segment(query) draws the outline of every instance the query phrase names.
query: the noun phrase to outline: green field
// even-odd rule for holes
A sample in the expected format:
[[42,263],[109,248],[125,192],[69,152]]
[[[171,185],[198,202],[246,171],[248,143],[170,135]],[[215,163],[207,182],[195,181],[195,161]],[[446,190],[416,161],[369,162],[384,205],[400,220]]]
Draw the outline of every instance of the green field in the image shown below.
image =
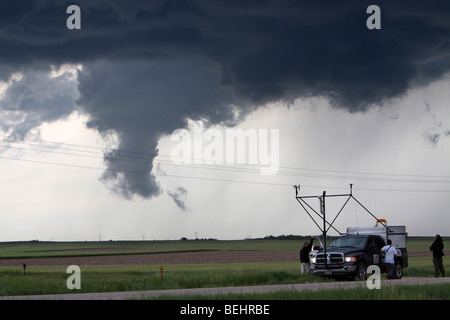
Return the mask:
[[[22,267],[0,267],[0,296],[40,294],[102,292],[212,287],[300,283],[327,281],[331,280],[301,274],[298,261],[287,262],[207,264],[165,265],[162,280],[158,266],[150,270],[148,265],[122,266],[81,266],[81,290],[69,290],[66,285],[66,280],[71,275],[66,273],[66,266],[37,266],[27,268],[27,276],[22,276]],[[208,250],[298,250],[302,240],[250,240],[232,241],[200,240],[186,240],[184,241],[117,241],[95,242],[18,242],[0,243],[0,259],[12,258],[55,257],[174,252],[190,252]],[[343,295],[343,290],[337,291],[329,290],[327,299],[351,297],[353,292],[363,299],[374,299],[373,295],[378,294],[378,299],[385,299],[379,294],[390,294],[386,297],[395,296],[406,299],[448,299],[448,295],[442,294],[442,290],[450,293],[450,285],[426,286],[407,289],[408,295],[404,293],[405,289],[398,288],[362,295],[356,288]],[[413,276],[434,276],[431,254],[428,258],[409,258],[410,266],[404,271],[404,277]],[[284,292],[267,295],[255,296],[235,296],[231,299],[243,298],[248,299],[300,299],[301,293],[291,292]],[[433,238],[408,238],[408,252],[427,250]],[[450,264],[444,259],[446,268],[450,271]],[[324,293],[318,296],[321,300],[325,297]],[[310,297],[318,295],[314,293]]]

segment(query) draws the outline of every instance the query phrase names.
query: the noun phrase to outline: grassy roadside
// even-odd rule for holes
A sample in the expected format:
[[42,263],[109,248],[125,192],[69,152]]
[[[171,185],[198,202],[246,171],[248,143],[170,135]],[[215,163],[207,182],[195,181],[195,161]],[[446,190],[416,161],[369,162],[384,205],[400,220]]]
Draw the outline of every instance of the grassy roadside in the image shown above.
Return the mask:
[[[286,263],[246,263],[224,264],[180,265],[169,265],[165,266],[162,280],[158,266],[150,270],[148,266],[81,266],[81,290],[75,290],[76,293],[130,291],[215,287],[236,286],[246,286],[266,284],[298,283],[326,281],[311,275],[301,275],[298,264],[293,262]],[[11,295],[66,293],[74,293],[74,291],[67,289],[66,282],[70,274],[66,274],[66,267],[51,267],[41,266],[27,271],[27,275],[23,276],[17,267],[0,267],[0,296]]]
[[314,291],[306,290],[302,291],[292,290],[285,290],[273,292],[259,293],[225,294],[203,295],[162,296],[146,298],[145,300],[300,300],[304,301],[313,300],[352,300],[350,301],[360,300],[450,300],[450,283],[442,283],[442,284],[395,286],[391,286],[383,287],[378,290],[374,289],[370,290],[364,287],[348,289],[326,289],[318,291]]
[[[0,267],[0,296],[15,295],[103,292],[132,291],[218,287],[303,283],[311,283],[333,281],[335,280],[307,275],[301,275],[298,262],[267,263],[258,263],[210,264],[194,265],[170,265],[164,266],[163,280],[160,274],[159,266],[149,270],[149,266],[81,266],[81,290],[69,290],[65,284],[70,274],[66,274],[66,267],[58,266],[49,266],[35,267],[29,270],[26,276],[21,275],[20,267]],[[410,262],[411,267],[405,270],[405,277],[414,277],[433,276],[433,268],[428,258],[413,258]],[[446,263],[446,267],[450,271],[450,264]]]

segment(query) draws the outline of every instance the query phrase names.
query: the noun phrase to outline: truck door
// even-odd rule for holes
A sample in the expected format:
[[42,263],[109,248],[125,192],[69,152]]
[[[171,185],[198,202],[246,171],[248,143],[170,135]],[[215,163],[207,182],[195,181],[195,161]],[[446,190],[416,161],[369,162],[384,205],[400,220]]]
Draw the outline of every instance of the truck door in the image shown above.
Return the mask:
[[369,264],[379,265],[381,263],[380,252],[381,246],[380,248],[380,243],[376,237],[369,237],[368,242],[367,249]]

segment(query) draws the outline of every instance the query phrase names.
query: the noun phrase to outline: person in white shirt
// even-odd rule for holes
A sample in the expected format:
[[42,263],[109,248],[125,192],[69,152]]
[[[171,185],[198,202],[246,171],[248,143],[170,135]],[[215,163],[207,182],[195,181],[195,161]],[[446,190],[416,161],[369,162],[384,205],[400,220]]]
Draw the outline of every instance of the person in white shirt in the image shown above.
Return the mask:
[[385,261],[387,273],[387,279],[392,279],[394,278],[395,264],[395,256],[397,256],[397,250],[393,245],[392,247],[392,242],[389,238],[387,241],[387,245],[382,248],[381,250],[381,254],[383,254],[384,252],[385,257]]

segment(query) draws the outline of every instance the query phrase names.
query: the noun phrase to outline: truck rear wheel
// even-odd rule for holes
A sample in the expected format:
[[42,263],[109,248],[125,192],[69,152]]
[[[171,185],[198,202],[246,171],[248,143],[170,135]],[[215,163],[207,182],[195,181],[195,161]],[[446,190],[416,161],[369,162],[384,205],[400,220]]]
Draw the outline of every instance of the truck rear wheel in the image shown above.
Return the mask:
[[363,261],[359,261],[361,262],[358,262],[355,275],[355,280],[360,281],[365,281],[367,277],[367,270],[366,265]]
[[397,261],[395,262],[395,266],[394,275],[395,279],[401,279],[403,274],[403,270],[402,263],[401,261]]

